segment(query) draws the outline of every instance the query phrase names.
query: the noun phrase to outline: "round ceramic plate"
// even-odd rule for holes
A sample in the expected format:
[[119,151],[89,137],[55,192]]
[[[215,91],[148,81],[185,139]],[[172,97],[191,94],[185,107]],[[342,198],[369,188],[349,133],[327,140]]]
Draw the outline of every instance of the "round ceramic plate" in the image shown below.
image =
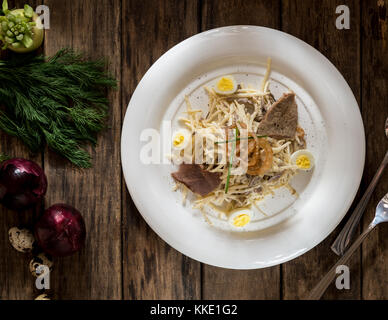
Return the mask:
[[[267,267],[288,261],[310,250],[329,235],[345,215],[357,191],[363,171],[365,152],[365,138],[363,126],[357,103],[347,83],[335,67],[320,53],[304,42],[283,32],[257,26],[233,26],[208,31],[189,38],[168,51],[150,68],[137,87],[130,101],[123,125],[121,148],[124,175],[128,189],[140,213],[155,232],[170,245],[184,254],[203,263],[234,269],[251,269]],[[182,204],[180,192],[172,192],[173,181],[170,174],[177,169],[166,160],[162,142],[159,150],[153,150],[152,164],[144,162],[144,155],[149,156],[147,135],[153,134],[163,142],[170,134],[165,130],[171,122],[173,130],[180,126],[179,118],[185,109],[184,96],[188,96],[194,107],[206,111],[207,97],[203,85],[212,85],[217,77],[227,74],[233,74],[237,81],[256,86],[263,80],[268,56],[272,58],[272,70],[270,78],[270,88],[277,100],[284,92],[291,90],[296,93],[300,125],[306,130],[307,147],[314,155],[316,162],[313,172],[297,174],[291,183],[300,196],[295,197],[286,190],[279,189],[274,195],[260,202],[258,211],[254,212],[253,222],[238,232],[230,229],[226,218],[209,210],[207,222],[202,214],[192,209],[190,203]]]

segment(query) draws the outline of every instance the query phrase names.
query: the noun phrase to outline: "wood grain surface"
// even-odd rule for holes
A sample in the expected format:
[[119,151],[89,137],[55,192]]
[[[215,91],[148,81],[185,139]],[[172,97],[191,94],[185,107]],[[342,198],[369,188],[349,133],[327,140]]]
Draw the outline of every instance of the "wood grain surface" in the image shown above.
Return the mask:
[[[95,298],[120,299],[122,293],[121,226],[121,178],[120,159],[121,101],[120,90],[110,92],[109,97],[112,105],[110,118],[108,124],[109,129],[100,136],[97,148],[93,153],[93,170],[80,170],[71,168],[67,162],[50,152],[46,152],[44,165],[50,189],[46,197],[46,205],[63,202],[76,206],[84,216],[88,232],[85,250],[78,254],[56,262],[56,268],[52,274],[53,288],[56,297],[66,299],[88,299]],[[51,8],[51,29],[46,33],[45,54],[51,55],[61,48],[68,46],[84,51],[92,58],[109,57],[110,71],[119,81],[121,70],[121,21],[120,2],[115,0],[99,0],[97,6],[94,0],[68,1],[47,0],[45,4]]]
[[[337,1],[333,0],[317,1],[310,2],[293,0],[284,0],[282,10],[282,30],[295,36],[305,41],[325,55],[337,68],[342,74],[350,86],[356,98],[360,104],[360,10],[358,1],[342,1],[341,4],[347,5],[351,13],[350,30],[338,30],[335,25]],[[335,231],[322,243],[304,255],[290,262],[283,265],[283,294],[285,299],[292,299],[303,298],[314,286],[332,265],[334,265],[338,258],[329,248],[341,229],[342,225]],[[348,263],[351,277],[351,290],[338,290],[333,283],[324,296],[323,299],[356,299],[360,297],[360,253],[356,252]],[[358,197],[354,202],[357,203]]]
[[[125,186],[123,186],[123,279],[123,294],[125,299],[199,299],[201,292],[201,271],[199,263],[184,256],[169,246],[154,233],[144,221],[131,200]],[[123,63],[122,84],[123,104],[128,103],[130,97],[141,78],[154,61],[173,45],[198,32],[197,13],[198,9],[196,1],[186,1],[176,0],[161,1],[157,6],[154,1],[149,0],[145,1],[123,1],[123,40],[122,45]],[[123,116],[127,105],[123,105]]]
[[[0,299],[32,299],[35,292],[33,284],[34,280],[28,269],[28,265],[32,257],[28,254],[23,254],[16,251],[11,247],[8,237],[8,230],[13,227],[26,228],[30,229],[32,225],[35,216],[40,208],[21,213],[16,213],[6,209],[0,205]],[[29,151],[20,141],[13,137],[8,136],[0,131],[0,153],[15,157],[27,158],[42,164],[42,154],[33,155]],[[17,6],[21,6],[25,3],[22,1],[9,1],[9,7]],[[7,53],[0,53],[0,56],[6,58]],[[31,5],[36,5],[38,1],[30,1]]]
[[[14,156],[30,158],[44,166],[49,185],[45,203],[46,207],[59,202],[65,202],[78,208],[85,218],[88,232],[86,248],[72,257],[56,260],[51,281],[51,295],[55,299],[302,299],[338,258],[329,249],[343,223],[324,241],[306,254],[283,265],[259,270],[243,271],[228,270],[205,265],[184,256],[168,245],[149,228],[137,210],[125,186],[121,171],[120,154],[120,137],[122,122],[129,100],[138,83],[149,67],[167,50],[184,39],[205,30],[228,25],[247,24],[266,26],[287,32],[310,44],[327,57],[338,69],[349,84],[361,108],[367,140],[367,153],[365,170],[357,201],[373,176],[388,147],[388,142],[383,133],[384,120],[388,115],[387,97],[388,87],[388,33],[387,0],[344,0],[340,2],[333,0],[315,1],[293,0],[126,0],[44,0],[22,1],[9,1],[11,6],[21,6],[26,2],[34,6],[41,4],[49,5],[51,16],[51,28],[47,31],[42,52],[49,55],[64,47],[71,47],[84,52],[92,58],[107,57],[110,63],[109,70],[120,82],[119,89],[108,92],[111,105],[109,128],[99,138],[99,143],[93,154],[93,170],[77,170],[47,149],[43,154],[33,155],[17,140],[0,133],[0,152]],[[388,226],[380,226],[366,241],[349,263],[351,278],[351,290],[338,290],[332,284],[323,299],[388,299]],[[41,209],[19,214],[0,208],[0,299],[32,299],[38,294],[28,268],[29,256],[14,251],[8,242],[8,229],[14,226],[30,226]],[[388,172],[385,172],[368,207],[363,223],[364,229],[373,216],[376,203],[388,190]],[[349,30],[338,30],[335,26],[336,8],[340,3],[349,6],[351,21]]]
[[[280,267],[278,266],[263,269],[242,271],[230,270],[204,265],[203,266],[203,299],[280,299]],[[261,25],[273,28],[280,28],[280,2],[271,0],[265,1],[214,1],[210,0],[203,2],[202,13],[202,30],[205,30],[230,25],[239,25],[244,24]]]
[[[387,9],[388,1],[362,1],[362,102],[362,112],[367,140],[367,153],[364,176],[366,180],[370,181],[388,149],[388,141],[384,134],[384,125],[388,112],[387,96],[388,90],[388,49],[387,45],[388,35],[387,29],[388,25]],[[362,274],[363,283],[361,295],[365,299],[388,299],[388,225],[381,225],[365,241],[362,248],[362,259],[363,263]],[[376,204],[388,191],[388,170],[386,170],[372,197],[363,220],[365,229],[374,216]]]

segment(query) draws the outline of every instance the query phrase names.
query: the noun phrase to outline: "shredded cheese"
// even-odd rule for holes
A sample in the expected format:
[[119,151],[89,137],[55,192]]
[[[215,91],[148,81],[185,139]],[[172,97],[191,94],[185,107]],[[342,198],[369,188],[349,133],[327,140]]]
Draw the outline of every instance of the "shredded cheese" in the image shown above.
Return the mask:
[[[269,137],[265,138],[272,148],[273,155],[272,168],[263,176],[251,176],[247,174],[234,174],[233,169],[229,179],[229,190],[225,194],[225,187],[228,177],[228,153],[231,149],[231,143],[228,148],[226,143],[210,146],[201,146],[199,152],[205,157],[211,157],[207,170],[211,172],[219,172],[221,176],[221,182],[218,188],[205,197],[197,196],[193,206],[202,211],[205,206],[215,207],[226,214],[230,211],[242,207],[256,205],[256,202],[260,201],[267,195],[272,193],[277,188],[284,186],[296,193],[289,185],[289,181],[296,173],[299,165],[307,165],[305,158],[295,165],[291,165],[290,158],[292,153],[301,147],[297,138],[278,140]],[[266,72],[260,88],[244,87],[241,83],[237,91],[229,95],[219,95],[211,88],[205,87],[209,97],[209,111],[205,118],[200,110],[193,110],[188,97],[185,98],[187,108],[185,117],[181,118],[186,127],[194,133],[194,140],[205,139],[212,142],[225,140],[225,127],[236,124],[239,131],[255,132],[263,116],[263,109],[268,108],[274,101],[269,88],[269,78],[272,59],[268,59]],[[253,112],[248,113],[241,99],[249,99],[249,103],[254,106]],[[243,160],[236,152],[234,162],[238,163]],[[226,88],[228,84],[221,81],[217,84]],[[188,190],[185,186],[184,199],[186,200]],[[242,216],[241,221],[236,223],[244,223]]]

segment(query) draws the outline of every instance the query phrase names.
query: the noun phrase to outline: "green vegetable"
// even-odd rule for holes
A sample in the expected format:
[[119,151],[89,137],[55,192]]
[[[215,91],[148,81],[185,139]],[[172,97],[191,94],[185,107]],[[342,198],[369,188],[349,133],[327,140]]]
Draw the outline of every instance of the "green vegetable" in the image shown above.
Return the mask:
[[[214,143],[216,144],[220,144],[227,143],[235,141],[246,140],[253,139],[253,137],[248,137],[240,138],[240,137],[232,140],[220,141]],[[266,135],[260,136],[257,135],[257,138],[262,138],[267,137]],[[238,130],[237,127],[236,129]]]
[[8,155],[0,154],[0,163],[6,160],[9,160],[10,158]]
[[2,6],[2,10],[4,14],[7,14],[9,10],[8,9],[8,4],[7,0],[4,0]]
[[[228,192],[229,186],[230,181],[231,171],[233,164],[234,155],[236,147],[236,139],[233,139],[233,144],[231,153],[228,168],[228,173],[225,188],[225,194]],[[235,137],[237,138],[238,133],[238,129],[236,127],[235,129]]]
[[10,49],[17,52],[27,52],[32,51],[40,47],[43,41],[44,32],[43,31],[43,27],[39,18],[28,4],[22,9],[9,10],[7,0],[3,0],[2,9],[4,15],[0,15],[0,40],[3,44],[2,49]]
[[55,56],[46,59],[42,56],[37,57],[30,54],[21,56],[17,55],[6,61],[0,61],[0,105],[5,106],[4,110],[0,109],[0,129],[11,135],[18,137],[34,152],[43,151],[46,144],[53,150],[69,160],[78,167],[87,168],[91,166],[91,159],[89,154],[85,149],[87,143],[95,145],[97,141],[97,134],[106,127],[105,123],[108,109],[108,102],[105,96],[105,89],[118,86],[116,80],[105,72],[105,64],[104,60],[92,61],[85,60],[81,54],[76,54],[71,50],[65,49],[59,51]]
[[[29,5],[25,4],[24,9],[24,15],[25,17],[32,18],[34,13],[33,9]],[[7,0],[3,0],[5,1]]]

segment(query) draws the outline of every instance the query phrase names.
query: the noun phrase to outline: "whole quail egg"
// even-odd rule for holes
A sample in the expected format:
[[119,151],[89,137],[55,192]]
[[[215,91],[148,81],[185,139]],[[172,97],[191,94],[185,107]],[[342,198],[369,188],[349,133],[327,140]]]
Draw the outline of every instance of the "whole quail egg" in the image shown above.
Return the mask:
[[44,253],[40,253],[31,260],[29,266],[30,271],[34,277],[36,277],[42,274],[38,272],[37,273],[39,267],[47,266],[46,267],[51,271],[53,266],[53,262],[51,257],[48,255]]
[[10,242],[14,249],[20,252],[24,253],[32,251],[35,241],[35,239],[31,231],[27,229],[20,229],[16,227],[14,227],[10,229],[8,233]]

